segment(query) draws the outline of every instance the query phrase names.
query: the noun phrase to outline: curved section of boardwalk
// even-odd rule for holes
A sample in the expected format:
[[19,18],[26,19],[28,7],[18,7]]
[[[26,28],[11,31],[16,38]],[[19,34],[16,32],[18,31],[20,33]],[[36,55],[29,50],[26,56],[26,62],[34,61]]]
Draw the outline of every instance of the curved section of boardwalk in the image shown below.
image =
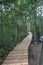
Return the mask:
[[32,34],[33,33],[29,32],[29,35],[19,44],[10,52],[4,61],[2,65],[28,65],[28,48],[31,42],[32,38]]

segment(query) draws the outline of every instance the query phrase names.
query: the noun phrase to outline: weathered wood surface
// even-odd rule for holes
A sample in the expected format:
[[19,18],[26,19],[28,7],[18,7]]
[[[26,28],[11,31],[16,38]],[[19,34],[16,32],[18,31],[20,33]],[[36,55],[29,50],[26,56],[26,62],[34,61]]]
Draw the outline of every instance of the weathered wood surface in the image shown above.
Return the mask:
[[29,32],[29,35],[19,44],[10,52],[4,61],[2,65],[28,65],[28,48],[31,42],[32,38],[32,34],[33,33]]

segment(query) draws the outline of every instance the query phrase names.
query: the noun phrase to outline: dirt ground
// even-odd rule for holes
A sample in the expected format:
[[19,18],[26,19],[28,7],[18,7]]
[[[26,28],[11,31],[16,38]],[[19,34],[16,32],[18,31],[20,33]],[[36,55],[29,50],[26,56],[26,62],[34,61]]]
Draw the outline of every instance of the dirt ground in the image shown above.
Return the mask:
[[36,41],[35,43],[30,46],[30,51],[32,52],[29,52],[29,65],[39,65],[40,58],[42,45],[40,42],[38,45]]

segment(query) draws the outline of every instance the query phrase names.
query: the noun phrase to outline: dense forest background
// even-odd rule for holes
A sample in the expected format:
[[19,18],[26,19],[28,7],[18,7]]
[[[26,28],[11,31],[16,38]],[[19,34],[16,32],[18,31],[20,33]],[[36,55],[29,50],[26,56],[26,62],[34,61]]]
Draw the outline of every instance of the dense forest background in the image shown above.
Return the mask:
[[32,32],[33,34],[33,43],[34,41],[39,42],[39,38],[41,34],[42,36],[43,32],[43,14],[42,16],[43,12],[43,0],[39,1],[41,0],[0,0],[0,58],[2,58],[2,57],[7,55],[9,52],[10,51],[20,42],[28,35],[28,32]]

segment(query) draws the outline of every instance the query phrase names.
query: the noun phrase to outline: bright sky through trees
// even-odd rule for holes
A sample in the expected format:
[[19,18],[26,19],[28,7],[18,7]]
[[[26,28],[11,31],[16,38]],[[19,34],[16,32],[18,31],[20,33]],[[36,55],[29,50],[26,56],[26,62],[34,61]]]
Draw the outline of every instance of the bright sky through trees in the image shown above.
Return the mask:
[[37,9],[37,13],[38,11],[37,15],[39,15],[43,16],[43,5],[39,6]]

